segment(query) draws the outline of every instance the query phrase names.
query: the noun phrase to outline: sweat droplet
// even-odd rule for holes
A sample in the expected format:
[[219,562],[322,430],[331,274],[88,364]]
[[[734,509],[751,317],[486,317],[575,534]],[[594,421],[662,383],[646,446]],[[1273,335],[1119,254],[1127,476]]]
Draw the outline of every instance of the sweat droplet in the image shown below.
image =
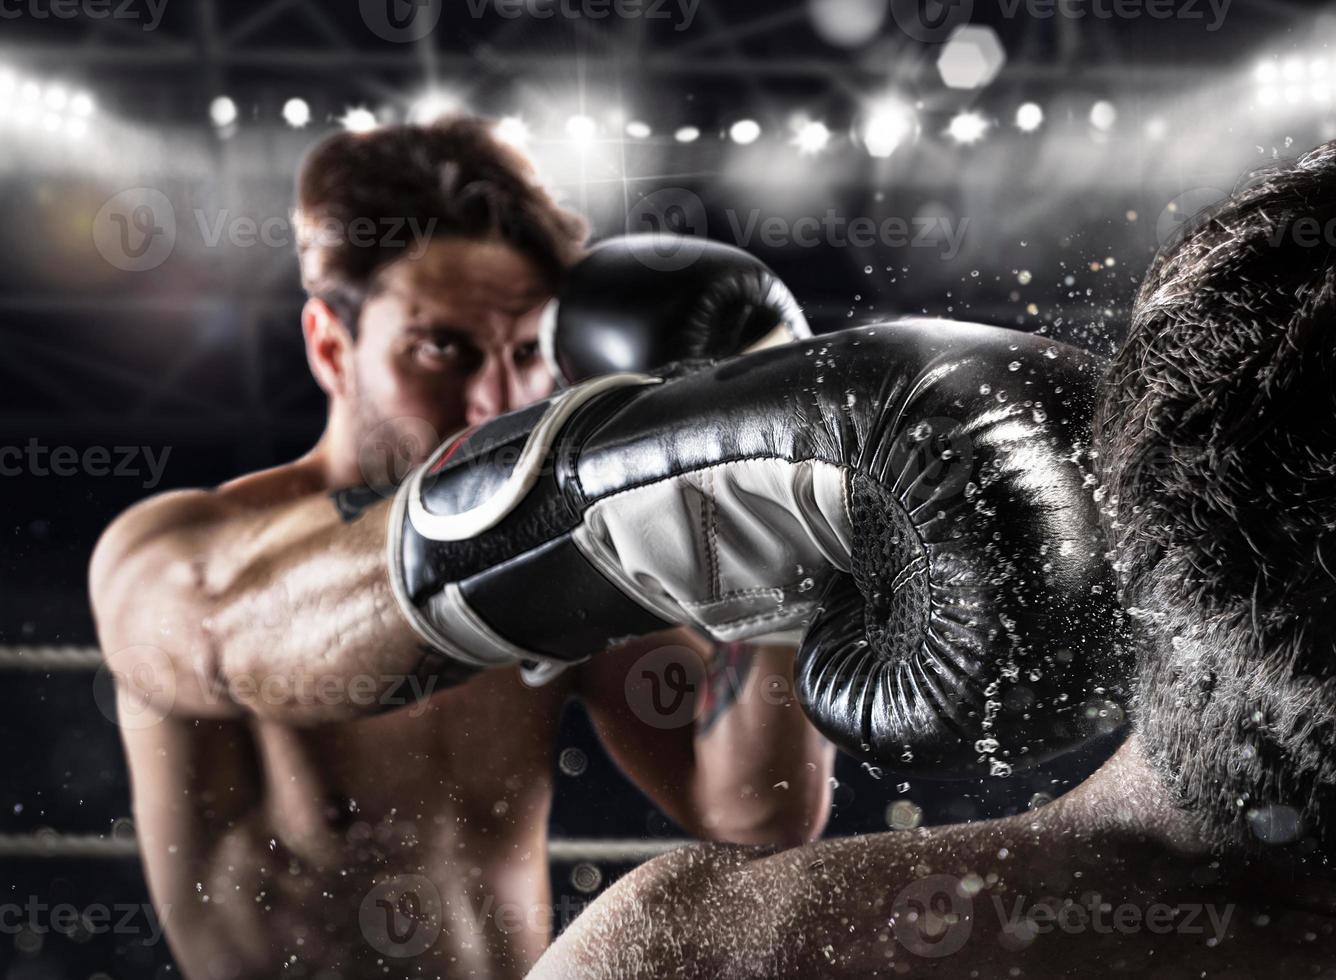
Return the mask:
[[888,826],[895,830],[910,830],[915,829],[921,825],[923,814],[922,808],[910,800],[895,800],[886,808],[885,819]]

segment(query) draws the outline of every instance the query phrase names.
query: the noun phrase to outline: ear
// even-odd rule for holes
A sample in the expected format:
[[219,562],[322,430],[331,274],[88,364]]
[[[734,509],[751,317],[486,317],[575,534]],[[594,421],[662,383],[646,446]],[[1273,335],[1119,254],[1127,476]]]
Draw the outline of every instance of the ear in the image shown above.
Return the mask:
[[318,384],[331,397],[345,397],[351,393],[353,373],[352,364],[354,341],[350,332],[341,320],[323,300],[311,296],[304,305],[301,317],[308,364]]

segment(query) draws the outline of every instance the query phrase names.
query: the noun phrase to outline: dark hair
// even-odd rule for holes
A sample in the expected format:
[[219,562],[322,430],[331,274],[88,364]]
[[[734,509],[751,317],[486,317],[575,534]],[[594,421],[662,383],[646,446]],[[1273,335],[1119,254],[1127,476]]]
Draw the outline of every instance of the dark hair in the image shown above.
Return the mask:
[[489,120],[468,116],[448,116],[426,125],[387,126],[364,133],[342,132],[323,141],[310,152],[298,173],[295,223],[303,284],[309,294],[326,300],[350,330],[355,330],[362,303],[371,295],[376,274],[415,244],[414,233],[504,241],[532,260],[554,288],[564,270],[579,257],[588,232],[584,219],[559,207],[537,181],[530,163],[520,152],[498,139]]
[[1139,293],[1128,338],[1110,368],[1095,422],[1109,531],[1124,604],[1139,626],[1137,726],[1154,765],[1181,801],[1213,830],[1279,844],[1309,834],[1331,850],[1336,800],[1336,314],[1336,143],[1327,143],[1285,167],[1263,171],[1156,258]]

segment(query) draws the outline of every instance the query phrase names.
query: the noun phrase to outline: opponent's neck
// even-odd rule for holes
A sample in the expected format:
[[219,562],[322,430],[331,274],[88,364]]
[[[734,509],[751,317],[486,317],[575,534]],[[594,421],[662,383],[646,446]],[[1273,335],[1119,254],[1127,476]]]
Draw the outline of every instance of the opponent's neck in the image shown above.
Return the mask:
[[1212,860],[1221,870],[1222,876],[1260,902],[1269,900],[1327,915],[1336,915],[1336,875],[1316,852],[1307,852],[1298,847],[1257,848],[1244,843],[1210,835],[1196,816],[1177,804],[1147,756],[1141,738],[1134,734],[1097,772],[1070,793],[1051,804],[1062,823],[1099,835],[1128,834],[1154,841],[1181,856]]
[[1086,826],[1097,826],[1104,830],[1117,830],[1154,838],[1175,849],[1188,853],[1210,851],[1213,842],[1204,839],[1199,823],[1175,803],[1145,754],[1140,737],[1134,733],[1091,777],[1060,800],[1065,818]]

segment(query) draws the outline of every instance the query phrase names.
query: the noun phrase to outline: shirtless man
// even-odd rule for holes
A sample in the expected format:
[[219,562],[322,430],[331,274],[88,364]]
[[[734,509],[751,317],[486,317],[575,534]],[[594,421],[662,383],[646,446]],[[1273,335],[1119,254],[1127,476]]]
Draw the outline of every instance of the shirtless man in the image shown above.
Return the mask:
[[1336,223],[1336,143],[1328,143],[1291,165],[1262,176],[1155,261],[1139,294],[1128,341],[1114,362],[1101,398],[1095,431],[1122,598],[1138,625],[1135,733],[1110,762],[1066,796],[1031,814],[970,825],[830,841],[778,853],[716,847],[686,848],[642,866],[605,893],[550,949],[532,975],[539,978],[730,977],[1336,977],[1336,876],[1329,864],[1336,835],[1336,701],[1331,638],[1336,595],[1331,560],[1336,513],[1336,346],[1336,266],[1318,231]]
[[[552,925],[546,844],[555,737],[564,704],[579,696],[611,755],[647,794],[690,833],[713,839],[796,844],[820,834],[833,753],[791,702],[758,687],[791,676],[791,647],[730,648],[727,661],[696,633],[659,634],[529,688],[516,668],[490,671],[448,688],[468,673],[428,655],[395,606],[385,574],[385,494],[363,490],[428,452],[440,437],[549,395],[553,381],[537,351],[540,312],[581,250],[585,227],[533,183],[526,164],[474,119],[334,136],[305,162],[298,187],[306,349],[311,370],[329,398],[328,426],[316,447],[296,461],[207,490],[168,493],[131,509],[105,532],[91,564],[91,589],[102,647],[117,681],[138,833],[150,887],[178,961],[189,978],[522,977],[546,946]],[[657,658],[697,657],[719,669],[693,696],[716,692],[697,726],[656,727],[633,696],[632,666],[658,649]]]

